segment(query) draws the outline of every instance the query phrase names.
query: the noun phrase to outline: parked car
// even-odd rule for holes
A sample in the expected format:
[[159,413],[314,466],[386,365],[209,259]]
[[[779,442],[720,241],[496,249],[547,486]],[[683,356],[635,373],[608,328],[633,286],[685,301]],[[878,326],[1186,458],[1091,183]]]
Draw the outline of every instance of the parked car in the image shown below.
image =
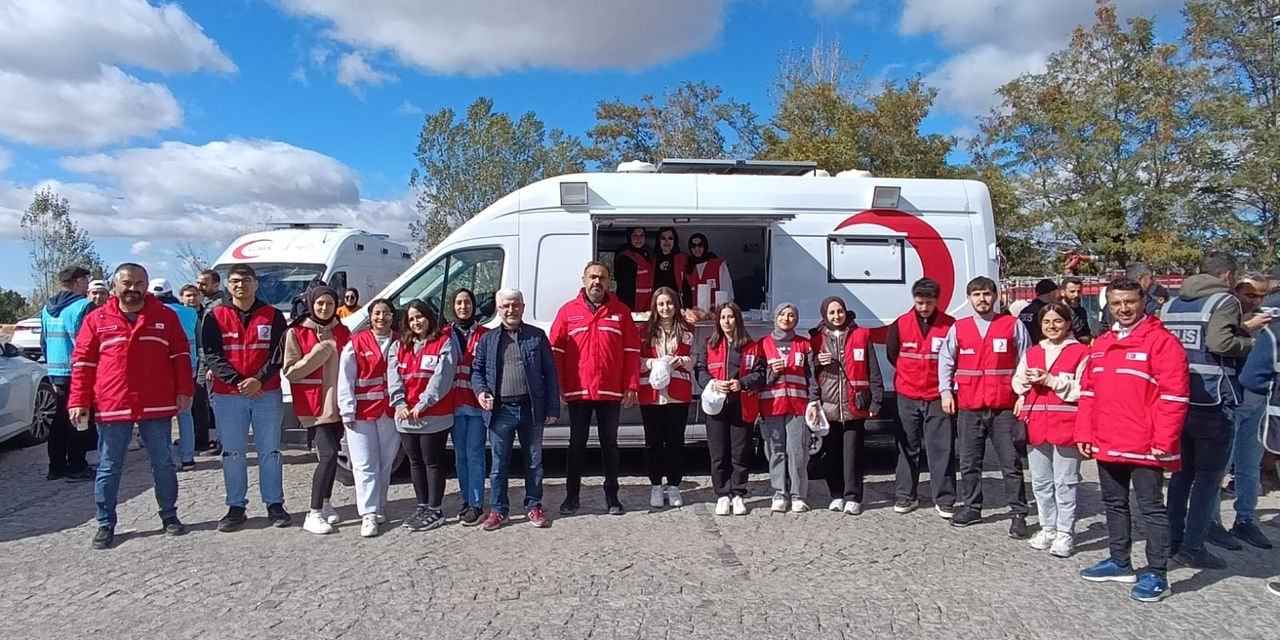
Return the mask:
[[0,442],[14,439],[19,446],[33,446],[44,442],[48,437],[57,406],[56,392],[48,376],[45,366],[25,357],[22,349],[12,343],[3,343],[0,355]]
[[41,319],[37,317],[23,320],[16,324],[11,342],[22,350],[23,355],[33,360],[39,361],[42,357],[41,338]]

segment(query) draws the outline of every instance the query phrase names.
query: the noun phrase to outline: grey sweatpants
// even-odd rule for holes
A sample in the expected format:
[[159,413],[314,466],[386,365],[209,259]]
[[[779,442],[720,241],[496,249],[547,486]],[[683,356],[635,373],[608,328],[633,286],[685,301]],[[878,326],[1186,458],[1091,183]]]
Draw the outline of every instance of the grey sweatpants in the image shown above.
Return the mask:
[[761,417],[761,432],[769,465],[770,479],[775,498],[803,499],[807,497],[809,452],[810,440],[809,430],[802,416],[789,416]]
[[1081,480],[1080,470],[1081,462],[1077,448],[1070,446],[1057,446],[1049,444],[1041,444],[1031,448],[1028,453],[1032,487],[1036,500],[1041,527],[1045,532],[1073,535],[1075,525],[1076,489]]

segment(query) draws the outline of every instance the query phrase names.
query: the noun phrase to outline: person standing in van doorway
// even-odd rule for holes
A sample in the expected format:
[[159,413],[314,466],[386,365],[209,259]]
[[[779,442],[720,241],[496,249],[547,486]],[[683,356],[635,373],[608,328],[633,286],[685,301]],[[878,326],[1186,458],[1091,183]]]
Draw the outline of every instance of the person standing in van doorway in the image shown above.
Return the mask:
[[688,265],[688,255],[680,251],[678,235],[675,229],[671,227],[663,227],[658,230],[658,247],[653,259],[654,267],[654,289],[665,287],[672,289],[681,297],[681,307],[688,310],[690,305],[686,304],[684,295]]
[[287,327],[283,313],[256,297],[258,283],[254,269],[245,263],[230,266],[226,280],[231,301],[214,306],[206,315],[201,330],[201,350],[213,375],[211,401],[222,439],[222,465],[228,511],[218,524],[219,532],[238,531],[247,520],[246,512],[248,483],[247,452],[251,428],[258,459],[260,495],[267,507],[268,519],[273,527],[287,527],[293,522],[284,505],[282,456],[280,450],[283,410],[280,374],[283,354],[282,344]]
[[617,283],[616,294],[618,299],[632,311],[639,312],[647,310],[650,306],[654,285],[654,271],[653,262],[646,244],[646,233],[643,227],[635,227],[627,230],[627,242],[617,251],[614,261],[614,271]]
[[966,289],[974,314],[955,323],[947,334],[939,353],[939,389],[944,411],[949,415],[957,414],[960,464],[960,494],[966,506],[951,518],[952,526],[963,527],[980,522],[983,503],[982,471],[987,441],[991,442],[999,459],[1005,494],[1012,514],[1009,535],[1017,540],[1028,537],[1026,518],[1028,510],[1022,460],[1025,456],[1026,432],[1014,412],[1017,398],[1011,383],[1018,362],[1031,344],[1025,328],[1014,316],[995,314],[996,284],[989,278],[980,275],[969,282]]
[[886,341],[886,356],[895,369],[894,389],[897,397],[899,421],[895,434],[898,448],[895,484],[896,488],[895,513],[904,514],[917,510],[921,453],[927,458],[933,502],[937,515],[946,519],[953,517],[956,496],[955,443],[955,420],[943,411],[938,379],[938,354],[955,320],[938,306],[941,289],[937,282],[929,278],[923,278],[912,284],[913,309],[902,315],[890,327]]
[[337,318],[344,319],[358,311],[360,307],[359,300],[360,294],[356,288],[348,288],[344,291],[342,301],[336,313]]
[[480,525],[484,516],[483,509],[486,442],[486,428],[483,414],[471,385],[472,369],[477,344],[488,329],[479,323],[475,316],[477,307],[474,293],[463,287],[454,293],[452,306],[456,320],[448,328],[453,340],[452,351],[457,354],[457,368],[451,402],[454,409],[452,436],[462,503],[459,519],[464,526]]
[[607,265],[592,261],[585,266],[580,294],[561,307],[552,325],[550,339],[570,420],[570,441],[566,473],[566,497],[559,510],[562,515],[575,515],[580,507],[581,480],[592,414],[595,415],[605,477],[603,488],[609,515],[623,515],[626,511],[619,498],[619,468],[618,429],[622,405],[629,407],[636,405],[639,382],[640,340],[629,309],[617,298],[609,294],[610,274]]
[[698,300],[698,287],[705,284],[708,288],[707,303],[707,311],[719,304],[717,296],[725,302],[734,301],[734,290],[731,276],[726,262],[711,251],[707,237],[699,232],[690,236],[688,247],[690,257],[686,279],[688,290],[687,300],[690,308],[702,308],[702,302]]
[[[651,486],[650,506],[656,509],[664,506],[664,502],[672,507],[683,507],[683,500],[679,489],[684,465],[685,433],[687,428],[689,407],[692,401],[693,343],[693,327],[684,320],[678,294],[671,287],[661,287],[655,293],[648,320],[641,326],[640,376],[638,398],[644,428],[646,459]],[[667,379],[661,385],[657,381],[661,376]]]
[[854,515],[862,514],[864,469],[862,455],[866,419],[879,414],[883,399],[883,382],[869,330],[856,326],[854,313],[849,312],[843,300],[835,296],[824,299],[819,309],[824,321],[810,331],[815,359],[815,374],[818,380],[821,405],[829,423],[829,429],[819,453],[825,464],[824,474],[832,499],[828,510]]
[[810,430],[807,424],[819,421],[819,391],[817,378],[814,374],[812,346],[808,340],[796,335],[794,330],[799,319],[797,307],[790,303],[782,303],[774,310],[775,329],[759,342],[759,354],[766,360],[768,375],[759,396],[759,408],[761,419],[761,432],[769,465],[771,485],[773,489],[771,511],[779,514],[789,509],[796,514],[810,510],[805,500],[807,496]]

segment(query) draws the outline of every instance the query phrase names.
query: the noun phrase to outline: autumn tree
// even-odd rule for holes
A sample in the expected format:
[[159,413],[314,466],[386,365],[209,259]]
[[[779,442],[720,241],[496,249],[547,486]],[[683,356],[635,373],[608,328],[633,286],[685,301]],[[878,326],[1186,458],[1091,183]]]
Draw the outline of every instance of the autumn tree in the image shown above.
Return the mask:
[[583,149],[580,140],[557,129],[548,131],[534,113],[527,112],[514,121],[506,114],[493,112],[493,100],[480,97],[468,108],[464,119],[458,120],[454,111],[447,108],[426,116],[415,155],[418,165],[411,173],[410,186],[417,196],[416,206],[422,217],[410,224],[410,233],[423,253],[483,209],[508,193],[541,179],[583,170]]
[[0,288],[0,324],[13,324],[26,317],[27,305],[27,301],[19,292],[2,288]]
[[24,242],[27,246],[33,291],[30,301],[31,305],[38,308],[59,288],[56,277],[61,269],[68,266],[82,266],[101,277],[105,267],[90,236],[72,217],[69,200],[46,187],[35,194],[32,202],[21,216],[20,223]]

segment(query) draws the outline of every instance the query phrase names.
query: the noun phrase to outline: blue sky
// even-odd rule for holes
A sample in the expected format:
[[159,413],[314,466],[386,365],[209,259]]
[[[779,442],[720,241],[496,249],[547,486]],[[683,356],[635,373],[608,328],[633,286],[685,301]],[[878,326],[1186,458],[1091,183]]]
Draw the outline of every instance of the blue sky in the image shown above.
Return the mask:
[[[1064,45],[1073,25],[1092,20],[1093,0],[610,0],[491,0],[474,3],[428,0],[191,0],[170,4],[136,0],[0,0],[0,287],[28,290],[31,283],[17,221],[35,189],[50,184],[69,199],[79,222],[93,233],[106,263],[140,260],[158,275],[185,280],[173,252],[185,241],[212,255],[239,232],[262,220],[335,220],[404,238],[414,213],[406,184],[423,115],[448,106],[460,112],[481,94],[495,99],[496,109],[514,114],[532,110],[549,126],[580,135],[592,126],[596,102],[616,97],[631,101],[693,79],[719,85],[766,117],[773,111],[768,90],[781,56],[819,41],[839,42],[849,57],[864,58],[867,79],[901,79],[919,73],[942,92],[927,130],[948,133],[972,131],[974,118],[994,106],[993,89],[1019,73],[1040,69],[1046,54]],[[1178,0],[1119,0],[1122,16],[1156,13],[1167,31],[1177,32]]]

